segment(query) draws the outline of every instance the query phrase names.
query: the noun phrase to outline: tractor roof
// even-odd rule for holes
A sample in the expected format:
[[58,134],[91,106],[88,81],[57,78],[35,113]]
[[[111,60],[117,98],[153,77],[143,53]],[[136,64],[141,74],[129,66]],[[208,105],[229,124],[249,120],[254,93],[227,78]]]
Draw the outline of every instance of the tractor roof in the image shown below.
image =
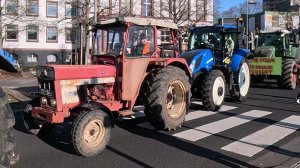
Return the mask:
[[225,32],[230,33],[232,32],[236,33],[237,29],[237,27],[232,25],[225,24],[223,25],[207,26],[199,27],[195,27],[191,29],[193,30],[208,31],[208,32],[217,31],[215,32],[221,31],[227,33]]
[[178,28],[177,24],[169,22],[164,22],[166,21],[151,18],[147,18],[129,17],[116,17],[118,18],[111,19],[104,21],[100,21],[100,23],[98,25],[100,26],[119,23],[121,22],[126,23],[132,23],[137,25],[144,26],[151,25],[160,27],[165,28],[178,29]]
[[279,33],[286,34],[290,34],[291,32],[283,28],[276,27],[278,28],[275,27],[271,27],[273,28],[266,29],[259,32],[263,34],[274,33]]

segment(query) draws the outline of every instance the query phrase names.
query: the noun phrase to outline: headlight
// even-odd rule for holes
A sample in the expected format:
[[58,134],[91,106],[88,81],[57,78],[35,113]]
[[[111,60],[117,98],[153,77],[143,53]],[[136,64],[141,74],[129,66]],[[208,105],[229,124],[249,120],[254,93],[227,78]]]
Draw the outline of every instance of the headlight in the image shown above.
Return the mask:
[[195,66],[196,63],[196,60],[193,60],[190,65],[189,68],[193,73]]
[[47,98],[45,97],[41,97],[41,104],[42,104],[46,105],[47,103]]
[[56,105],[56,100],[54,99],[50,99],[50,102],[51,106],[55,107]]

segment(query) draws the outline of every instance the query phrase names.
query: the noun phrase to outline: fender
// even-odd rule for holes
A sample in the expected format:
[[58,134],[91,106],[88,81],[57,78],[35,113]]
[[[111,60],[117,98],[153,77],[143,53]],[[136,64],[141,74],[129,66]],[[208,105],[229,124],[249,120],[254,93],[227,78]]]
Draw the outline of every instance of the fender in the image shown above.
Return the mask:
[[85,109],[92,110],[101,110],[108,114],[110,118],[112,123],[112,127],[114,127],[115,122],[114,117],[112,113],[107,107],[102,104],[97,102],[91,101],[91,102],[81,105],[80,107]]
[[165,61],[164,66],[170,66],[170,65],[178,67],[184,70],[189,77],[193,77],[192,76],[190,69],[189,71],[188,64],[185,59],[179,58],[172,58],[174,59],[169,59]]
[[251,59],[253,58],[253,54],[249,51],[245,49],[239,49],[235,51],[231,57],[231,70],[234,72],[238,72],[240,67],[241,61],[244,59],[242,58]]

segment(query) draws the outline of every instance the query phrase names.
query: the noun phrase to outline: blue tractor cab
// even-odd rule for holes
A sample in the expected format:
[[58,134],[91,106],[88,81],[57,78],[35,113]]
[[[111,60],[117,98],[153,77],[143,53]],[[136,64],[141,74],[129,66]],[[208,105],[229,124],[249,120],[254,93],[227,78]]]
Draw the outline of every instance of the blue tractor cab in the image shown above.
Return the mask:
[[238,34],[240,33],[237,26],[229,25],[215,25],[217,26],[191,27],[190,32],[188,46],[189,51],[182,53],[181,56],[187,60],[190,69],[193,75],[192,92],[194,97],[202,99],[204,107],[209,110],[218,110],[223,103],[225,96],[225,92],[227,89],[234,100],[243,101],[246,99],[250,85],[250,71],[248,61],[253,55],[251,52],[245,49],[239,48]]

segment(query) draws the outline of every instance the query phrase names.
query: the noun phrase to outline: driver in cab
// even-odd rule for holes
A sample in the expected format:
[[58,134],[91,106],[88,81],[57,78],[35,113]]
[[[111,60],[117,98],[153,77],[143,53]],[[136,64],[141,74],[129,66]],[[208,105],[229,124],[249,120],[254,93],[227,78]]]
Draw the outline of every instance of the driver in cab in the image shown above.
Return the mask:
[[235,44],[230,34],[229,35],[225,35],[225,49],[227,49],[227,53],[230,57],[233,53],[233,52]]
[[137,39],[133,42],[133,46],[132,47],[128,53],[132,55],[133,56],[137,56],[150,54],[151,52],[151,43],[149,42],[145,33],[141,33],[139,37],[140,41],[139,45]]

